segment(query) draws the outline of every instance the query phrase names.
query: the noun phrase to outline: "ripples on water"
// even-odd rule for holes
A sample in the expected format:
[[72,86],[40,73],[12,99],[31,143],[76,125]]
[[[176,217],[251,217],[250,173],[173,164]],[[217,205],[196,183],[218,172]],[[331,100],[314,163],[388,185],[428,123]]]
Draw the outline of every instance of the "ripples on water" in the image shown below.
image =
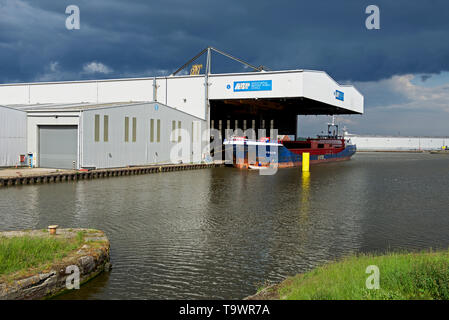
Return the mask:
[[112,272],[100,276],[76,291],[60,298],[107,299],[239,299],[251,294],[265,281],[279,281],[287,276],[306,271],[316,266],[351,253],[409,249],[440,248],[449,246],[449,219],[447,195],[449,184],[449,158],[443,155],[374,153],[357,155],[350,161],[312,166],[310,176],[303,176],[299,168],[283,169],[273,176],[261,176],[256,172],[241,171],[231,168],[221,168],[104,179],[88,181],[0,189],[0,229],[44,228],[51,223],[67,227],[85,227],[103,229],[111,240]]

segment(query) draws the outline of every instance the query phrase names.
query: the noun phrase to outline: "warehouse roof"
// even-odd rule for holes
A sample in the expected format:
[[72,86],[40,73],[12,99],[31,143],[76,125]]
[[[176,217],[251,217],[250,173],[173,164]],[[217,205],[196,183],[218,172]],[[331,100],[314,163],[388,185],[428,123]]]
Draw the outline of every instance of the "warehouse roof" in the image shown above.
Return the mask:
[[12,109],[29,113],[39,112],[46,113],[76,112],[80,112],[86,110],[90,110],[110,108],[133,106],[148,104],[156,104],[161,105],[165,107],[201,120],[203,120],[196,116],[186,112],[157,101],[131,101],[129,102],[121,102],[99,103],[59,103],[37,104],[22,104],[4,105],[0,105],[0,109],[2,107]]
[[7,105],[3,107],[5,107],[28,112],[37,112],[41,111],[45,112],[52,111],[80,111],[92,109],[108,108],[113,107],[133,105],[137,105],[145,103],[154,103],[141,101],[139,102],[124,102],[102,103],[59,103],[37,104],[25,104]]

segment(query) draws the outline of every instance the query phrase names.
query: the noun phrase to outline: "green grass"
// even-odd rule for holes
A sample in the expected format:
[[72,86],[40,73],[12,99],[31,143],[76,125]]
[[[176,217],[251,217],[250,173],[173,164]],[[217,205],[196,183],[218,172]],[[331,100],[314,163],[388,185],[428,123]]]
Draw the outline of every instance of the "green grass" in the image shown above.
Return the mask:
[[[347,257],[340,261],[324,265],[304,274],[300,274],[287,279],[277,286],[278,299],[307,300],[311,299],[340,300],[350,299],[355,300],[368,300],[375,299],[388,300],[393,299],[397,300],[410,299],[449,299],[449,251],[429,252],[417,253],[392,253],[380,256],[368,255],[362,255]],[[380,272],[380,289],[366,289],[366,281],[370,274],[364,272],[369,265],[376,265]]]
[[0,237],[0,276],[10,274],[19,271],[24,271],[44,265],[65,257],[70,252],[78,248],[83,241],[84,235],[80,231],[74,239],[67,239],[47,237],[31,237],[27,236],[8,238]]

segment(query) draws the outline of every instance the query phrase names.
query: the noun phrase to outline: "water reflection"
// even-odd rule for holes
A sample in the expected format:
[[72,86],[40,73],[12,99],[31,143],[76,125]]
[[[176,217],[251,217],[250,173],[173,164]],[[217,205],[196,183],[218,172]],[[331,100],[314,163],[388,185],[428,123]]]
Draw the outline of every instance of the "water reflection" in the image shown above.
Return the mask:
[[311,173],[309,172],[302,172],[302,181],[301,196],[300,217],[300,224],[305,224],[307,221],[309,213],[309,203],[310,183],[310,179]]

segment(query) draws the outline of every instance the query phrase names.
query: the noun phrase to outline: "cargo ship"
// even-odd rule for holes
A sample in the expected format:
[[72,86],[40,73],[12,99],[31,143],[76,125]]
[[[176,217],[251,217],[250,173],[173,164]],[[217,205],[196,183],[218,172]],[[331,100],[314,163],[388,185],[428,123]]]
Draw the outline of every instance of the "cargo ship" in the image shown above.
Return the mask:
[[[287,140],[284,138],[274,140],[267,137],[260,138],[259,140],[252,140],[247,137],[232,137],[224,141],[225,156],[226,162],[238,168],[251,169],[262,169],[271,166],[275,166],[279,168],[293,167],[302,165],[302,154],[306,152],[310,155],[310,163],[312,164],[325,162],[349,160],[356,152],[356,147],[350,140],[338,135],[338,126],[333,123],[328,125],[328,135],[318,135],[317,138],[305,138],[298,140]],[[330,126],[336,126],[337,130],[331,133]]]

